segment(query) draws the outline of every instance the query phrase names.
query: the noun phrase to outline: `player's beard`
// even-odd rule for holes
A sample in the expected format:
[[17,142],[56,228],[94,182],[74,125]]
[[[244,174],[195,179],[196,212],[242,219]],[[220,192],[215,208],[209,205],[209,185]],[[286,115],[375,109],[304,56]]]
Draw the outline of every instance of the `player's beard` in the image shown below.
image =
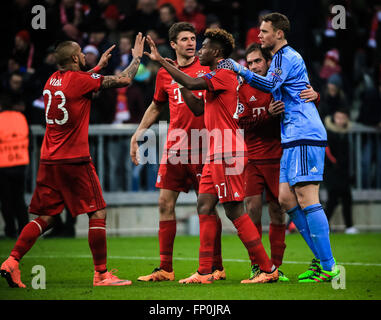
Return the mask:
[[79,60],[79,66],[81,71],[86,71],[86,65],[84,64]]

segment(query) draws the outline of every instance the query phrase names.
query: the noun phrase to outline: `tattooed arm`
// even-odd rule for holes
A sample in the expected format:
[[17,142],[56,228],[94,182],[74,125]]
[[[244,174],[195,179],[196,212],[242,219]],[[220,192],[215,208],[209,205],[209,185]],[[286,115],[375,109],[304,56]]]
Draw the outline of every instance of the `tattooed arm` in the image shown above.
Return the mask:
[[129,66],[123,71],[117,75],[109,76],[105,76],[102,83],[101,87],[102,89],[113,88],[118,88],[128,86],[132,81],[137,72],[138,68],[140,64],[140,57],[134,57]]
[[136,74],[138,70],[143,52],[145,37],[144,38],[140,32],[136,37],[134,48],[132,49],[132,53],[133,59],[130,64],[127,68],[117,75],[107,76],[104,77],[101,87],[102,89],[111,88],[116,88],[128,86],[132,81]]

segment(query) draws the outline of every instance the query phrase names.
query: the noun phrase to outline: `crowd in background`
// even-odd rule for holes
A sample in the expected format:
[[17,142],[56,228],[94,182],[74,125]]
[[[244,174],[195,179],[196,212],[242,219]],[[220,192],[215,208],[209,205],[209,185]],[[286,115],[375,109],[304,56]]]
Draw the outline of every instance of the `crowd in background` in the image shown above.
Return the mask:
[[[132,59],[131,50],[135,36],[139,32],[152,36],[162,56],[175,58],[168,40],[168,30],[173,23],[179,21],[191,22],[195,27],[197,34],[197,49],[202,45],[204,31],[208,28],[222,27],[234,35],[236,46],[232,57],[244,65],[244,51],[251,43],[258,42],[260,16],[273,11],[284,13],[291,21],[291,31],[288,37],[289,44],[302,55],[306,63],[313,88],[321,94],[319,111],[328,133],[325,179],[328,197],[326,205],[327,215],[329,219],[337,205],[342,200],[344,221],[347,229],[353,227],[351,187],[353,180],[349,168],[350,148],[348,141],[348,131],[355,122],[371,127],[381,129],[381,0],[327,0],[313,1],[291,0],[286,1],[276,0],[95,0],[14,0],[0,2],[0,30],[2,38],[2,48],[0,52],[0,112],[2,107],[22,112],[30,124],[45,124],[44,106],[42,92],[46,81],[57,68],[53,49],[60,41],[71,40],[79,43],[84,53],[88,69],[94,68],[104,51],[116,43],[111,59],[102,74],[116,74],[127,67]],[[101,91],[93,95],[90,124],[139,123],[153,96],[158,65],[144,58],[133,83],[129,87]],[[380,135],[363,135],[361,140],[362,146],[362,188],[381,188],[381,160]],[[107,153],[112,154],[109,161],[108,191],[118,191],[127,187],[118,171],[121,167],[125,172],[128,155],[128,142],[110,138],[107,142]],[[141,175],[142,165],[133,169],[133,190],[140,190],[142,182],[148,190],[154,190],[157,167],[143,167],[147,175]],[[34,16],[32,9],[34,5],[42,5],[46,11],[46,29],[33,29],[31,23]],[[334,5],[342,5],[345,9],[345,29],[334,28],[335,13],[331,10]],[[69,236],[74,236],[74,221],[66,218],[67,228],[55,229],[52,235],[61,234],[63,229],[67,230]],[[12,221],[12,230],[6,230],[6,236],[13,237],[16,231]],[[160,120],[169,120],[168,112],[162,114]],[[25,205],[20,213],[26,215]]]
[[[258,41],[260,16],[270,11],[278,11],[288,16],[291,22],[291,32],[288,38],[290,45],[300,52],[306,62],[312,85],[321,95],[319,110],[323,121],[337,111],[343,111],[349,115],[348,121],[354,121],[369,126],[381,128],[381,2],[376,0],[332,0],[311,1],[291,0],[287,1],[275,0],[240,1],[216,0],[42,0],[13,0],[1,5],[6,7],[1,10],[2,17],[11,17],[1,31],[3,47],[0,53],[1,87],[1,96],[7,98],[13,109],[23,112],[31,124],[44,124],[45,120],[42,92],[46,80],[56,69],[54,48],[57,43],[64,40],[75,40],[81,45],[89,69],[95,66],[102,53],[113,44],[117,44],[109,63],[101,74],[117,74],[131,62],[131,50],[136,33],[150,34],[163,56],[174,58],[174,54],[168,42],[168,30],[175,21],[187,21],[193,23],[197,32],[197,47],[201,45],[206,28],[222,27],[235,36],[236,47],[232,57],[244,64],[244,50],[250,44]],[[126,88],[101,91],[93,96],[90,124],[139,123],[146,109],[152,100],[158,65],[144,58],[132,85]],[[46,29],[32,29],[31,22],[33,17],[32,8],[35,4],[43,5],[46,10]],[[346,10],[345,29],[334,29],[332,5],[343,5]],[[376,159],[376,141],[364,137],[363,146],[369,159]],[[168,113],[164,113],[161,120],[168,120]],[[372,184],[365,175],[364,183]]]

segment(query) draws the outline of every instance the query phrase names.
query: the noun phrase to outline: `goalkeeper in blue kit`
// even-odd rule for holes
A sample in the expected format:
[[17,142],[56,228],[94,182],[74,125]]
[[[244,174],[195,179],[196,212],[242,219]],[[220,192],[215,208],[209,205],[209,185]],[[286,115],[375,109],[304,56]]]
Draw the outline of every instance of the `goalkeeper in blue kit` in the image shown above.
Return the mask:
[[300,96],[300,92],[309,86],[309,79],[304,61],[300,54],[290,47],[287,42],[286,36],[290,29],[290,24],[287,17],[279,13],[271,13],[262,17],[259,36],[263,48],[269,48],[273,54],[273,59],[267,74],[265,77],[255,74],[231,59],[228,60],[226,68],[230,68],[240,75],[253,87],[265,92],[271,92],[275,100],[282,100],[285,105],[285,110],[281,117],[281,139],[283,150],[280,167],[279,201],[282,207],[289,215],[314,255],[312,262],[308,270],[299,276],[299,282],[324,282],[329,281],[340,274],[333,257],[329,235],[329,225],[324,211],[319,200],[319,184],[323,179],[325,148],[327,144],[327,134],[314,103],[310,101],[304,101]]

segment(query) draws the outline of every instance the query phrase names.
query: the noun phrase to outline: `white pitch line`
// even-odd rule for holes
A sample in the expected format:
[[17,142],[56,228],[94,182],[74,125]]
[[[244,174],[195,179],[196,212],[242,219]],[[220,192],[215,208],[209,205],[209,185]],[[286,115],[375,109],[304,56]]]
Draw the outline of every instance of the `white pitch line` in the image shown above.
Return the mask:
[[[93,257],[90,255],[75,255],[69,256],[47,255],[27,255],[22,259],[29,258],[37,259],[44,258],[54,259],[63,258],[69,259],[82,258],[87,258],[89,259]],[[159,260],[159,257],[152,257],[130,256],[109,256],[106,258],[111,259],[134,260]],[[381,267],[381,263],[373,263],[351,262],[341,262],[339,261],[338,265],[361,266],[366,266]],[[173,260],[184,261],[198,261],[198,258],[186,257],[174,257]],[[249,263],[249,259],[223,259],[223,261],[245,263]],[[310,261],[283,261],[283,264],[310,264]],[[0,256],[1,257],[7,257],[5,256]]]

